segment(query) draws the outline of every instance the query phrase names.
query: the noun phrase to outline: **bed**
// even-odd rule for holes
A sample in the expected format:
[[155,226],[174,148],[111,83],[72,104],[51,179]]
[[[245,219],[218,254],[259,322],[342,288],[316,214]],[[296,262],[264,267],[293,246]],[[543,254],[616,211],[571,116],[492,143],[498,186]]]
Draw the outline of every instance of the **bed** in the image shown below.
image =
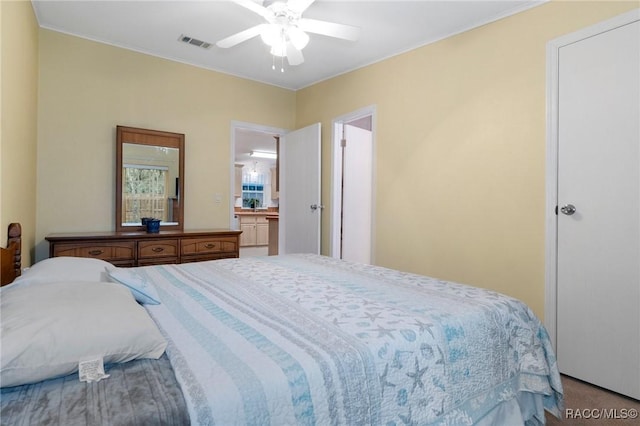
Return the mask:
[[21,274],[21,225],[17,223],[11,223],[8,228],[7,247],[5,248],[0,248],[0,286],[3,286],[12,282]]
[[[34,383],[2,387],[1,419],[20,419],[44,401],[42,395],[61,395],[66,385],[78,388],[63,397],[45,399],[53,413],[55,402],[59,413],[73,406],[81,419],[61,418],[51,424],[96,424],[85,419],[89,416],[102,424],[129,424],[125,417],[139,412],[138,406],[175,406],[175,412],[149,413],[151,421],[136,417],[136,424],[286,425],[291,424],[341,425],[468,424],[544,424],[545,410],[559,417],[563,405],[562,388],[553,350],[544,327],[527,306],[518,300],[487,290],[375,266],[352,263],[318,255],[300,254],[127,268],[98,265],[93,279],[86,264],[78,269],[76,287],[124,287],[152,321],[166,344],[163,355],[106,364],[105,371],[110,377],[95,383],[78,382],[78,372]],[[157,387],[140,396],[134,391],[111,392],[110,388],[126,389],[129,368],[159,370],[162,378],[153,380]],[[29,274],[38,270],[38,263],[0,293],[6,300],[11,288],[34,293],[56,286],[59,282],[30,282]],[[94,403],[89,401],[87,388],[104,387]],[[159,395],[171,395],[171,402],[158,402]],[[74,269],[65,264],[63,274]]]

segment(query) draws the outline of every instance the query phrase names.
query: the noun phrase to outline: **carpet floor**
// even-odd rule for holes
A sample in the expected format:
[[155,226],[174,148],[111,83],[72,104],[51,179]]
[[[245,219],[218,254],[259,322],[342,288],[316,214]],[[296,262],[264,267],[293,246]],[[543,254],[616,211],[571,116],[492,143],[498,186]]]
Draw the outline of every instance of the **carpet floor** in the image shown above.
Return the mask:
[[546,417],[547,425],[554,426],[613,426],[640,425],[640,418],[637,414],[640,410],[640,401],[612,392],[567,376],[562,375],[562,379],[565,401],[564,419],[560,420],[547,413]]

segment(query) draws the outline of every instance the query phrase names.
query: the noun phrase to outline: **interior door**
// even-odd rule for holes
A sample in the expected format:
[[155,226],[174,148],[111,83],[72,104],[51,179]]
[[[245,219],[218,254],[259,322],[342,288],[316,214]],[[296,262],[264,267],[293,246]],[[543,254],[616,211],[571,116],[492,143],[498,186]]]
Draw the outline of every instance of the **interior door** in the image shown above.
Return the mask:
[[640,104],[640,23],[636,21],[562,47],[559,52],[558,155],[557,280],[557,356],[561,372],[635,398],[640,398]]
[[344,124],[344,131],[343,163],[342,184],[342,214],[341,259],[365,263],[371,263],[372,201],[372,173],[373,161],[372,132],[352,125]]
[[321,141],[320,122],[288,133],[280,138],[280,179],[279,186],[280,190],[279,209],[280,214],[279,227],[279,254],[294,253],[320,253],[321,231]]

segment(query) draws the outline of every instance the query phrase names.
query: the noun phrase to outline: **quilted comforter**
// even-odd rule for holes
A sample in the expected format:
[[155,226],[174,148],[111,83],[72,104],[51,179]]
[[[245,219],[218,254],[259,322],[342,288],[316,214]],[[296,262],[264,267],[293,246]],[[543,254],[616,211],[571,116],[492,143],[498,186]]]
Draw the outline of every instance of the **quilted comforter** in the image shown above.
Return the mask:
[[529,308],[520,301],[495,292],[385,268],[352,263],[316,255],[289,255],[225,260],[177,265],[162,265],[138,268],[138,272],[154,283],[163,304],[146,307],[169,342],[167,352],[187,402],[192,424],[305,425],[328,425],[473,424],[481,421],[503,403],[518,403],[524,420],[544,422],[544,408],[558,415],[562,402],[562,390],[554,353],[545,329]]

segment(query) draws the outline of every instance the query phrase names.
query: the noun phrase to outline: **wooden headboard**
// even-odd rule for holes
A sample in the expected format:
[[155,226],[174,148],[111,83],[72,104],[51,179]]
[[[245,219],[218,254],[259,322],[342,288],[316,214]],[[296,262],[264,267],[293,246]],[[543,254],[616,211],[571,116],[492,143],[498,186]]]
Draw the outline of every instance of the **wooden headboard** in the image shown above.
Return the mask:
[[11,223],[8,228],[8,236],[7,247],[6,249],[0,248],[0,287],[10,283],[21,274],[21,225],[18,223]]

